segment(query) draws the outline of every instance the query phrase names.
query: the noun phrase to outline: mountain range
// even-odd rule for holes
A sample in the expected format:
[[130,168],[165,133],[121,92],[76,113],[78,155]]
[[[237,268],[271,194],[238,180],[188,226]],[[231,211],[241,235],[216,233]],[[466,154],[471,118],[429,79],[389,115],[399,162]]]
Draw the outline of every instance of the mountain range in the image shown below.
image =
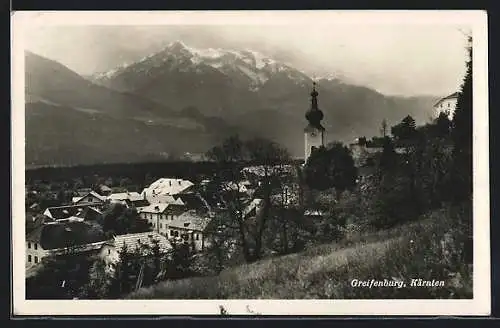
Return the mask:
[[[259,136],[271,139],[283,145],[295,156],[300,157],[303,151],[303,129],[306,124],[304,114],[310,105],[311,77],[289,65],[272,59],[252,50],[196,49],[178,41],[170,44],[160,51],[131,63],[112,70],[84,77],[57,62],[30,52],[25,53],[26,137],[26,165],[70,165],[111,162],[134,162],[163,159],[186,152],[197,153],[204,152],[230,135],[238,133],[243,137]],[[407,115],[412,115],[419,124],[427,121],[432,114],[432,104],[440,97],[403,97],[387,96],[365,87],[348,84],[334,78],[317,79],[320,107],[325,115],[325,125],[329,141],[338,140],[346,142],[363,135],[369,136],[378,135],[381,121],[385,118],[390,127]]]

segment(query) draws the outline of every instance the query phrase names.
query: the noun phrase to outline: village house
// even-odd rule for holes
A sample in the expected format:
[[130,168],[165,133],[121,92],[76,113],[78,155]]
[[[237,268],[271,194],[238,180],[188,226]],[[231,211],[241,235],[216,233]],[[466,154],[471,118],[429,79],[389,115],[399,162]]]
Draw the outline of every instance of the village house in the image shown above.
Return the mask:
[[128,201],[133,201],[131,202],[144,200],[144,196],[143,198],[139,193],[135,192],[121,192],[119,193],[113,193],[109,194],[106,198],[110,203],[121,203],[125,205],[127,200]]
[[129,252],[134,252],[138,247],[145,256],[149,248],[150,251],[155,245],[157,243],[160,253],[164,254],[168,252],[172,247],[170,243],[166,237],[156,232],[145,232],[143,233],[138,233],[115,236],[110,240],[105,242],[100,249],[99,258],[105,262],[108,270],[112,272],[116,264],[120,262],[120,253],[124,248]]
[[[378,144],[374,144],[364,138],[356,138],[354,142],[348,145],[350,150],[356,167],[363,167],[369,165],[373,162],[375,155],[381,153],[383,149],[382,145]],[[396,147],[395,150],[396,153],[400,154],[404,153],[405,149],[404,147]]]
[[106,185],[102,184],[97,188],[98,190],[100,195],[107,196],[111,194],[112,193],[112,189]]
[[207,215],[204,215],[194,210],[190,210],[183,213],[173,220],[168,222],[168,235],[169,239],[178,242],[182,242],[192,246],[193,251],[202,251],[210,245],[210,239],[208,235],[207,229],[212,221],[211,217]]
[[72,200],[72,204],[75,205],[91,205],[98,208],[102,208],[104,206],[106,199],[106,197],[100,195],[94,191],[91,191],[82,197],[73,197]]
[[194,185],[191,181],[187,180],[171,178],[160,178],[154,182],[148,187],[144,189],[141,193],[144,199],[146,199],[151,203],[155,202],[154,198],[159,195],[171,195],[171,196],[186,192],[193,188]]
[[157,203],[147,206],[136,209],[140,218],[148,221],[148,223],[152,225],[153,230],[163,235],[167,235],[168,230],[167,226],[168,222],[173,220],[185,211],[185,206],[182,204],[176,204]]
[[28,267],[40,263],[42,259],[50,255],[61,255],[71,253],[78,253],[91,252],[100,248],[106,239],[100,226],[92,223],[80,221],[68,221],[66,222],[52,222],[45,224],[39,226],[26,236],[26,266]]

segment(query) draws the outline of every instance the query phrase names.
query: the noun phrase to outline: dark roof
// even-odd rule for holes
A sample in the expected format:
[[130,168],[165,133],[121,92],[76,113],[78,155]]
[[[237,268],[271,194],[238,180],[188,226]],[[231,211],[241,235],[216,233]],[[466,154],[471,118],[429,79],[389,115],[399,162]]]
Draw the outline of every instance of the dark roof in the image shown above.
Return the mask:
[[194,210],[200,210],[204,211],[208,210],[204,201],[198,194],[194,193],[188,193],[184,194],[178,194],[174,196],[175,200],[180,198],[184,204],[185,204],[186,208]]
[[83,189],[79,189],[76,191],[77,195],[82,197],[87,195],[93,190],[90,188],[81,188]]
[[70,222],[45,224],[37,228],[25,238],[27,239],[25,240],[39,243],[43,249],[48,250],[88,244],[105,241],[106,239],[101,227],[99,225],[82,221],[68,221]]
[[218,203],[222,204],[224,202],[223,201],[220,195],[216,193],[206,192],[202,192],[204,191],[200,192],[201,197],[203,197],[208,204],[213,208],[215,208],[219,206]]
[[54,222],[54,219],[44,216],[39,216],[41,217],[37,217],[34,222],[35,227],[37,227],[45,224],[50,222]]
[[73,205],[69,206],[51,207],[47,208],[47,209],[50,213],[52,217],[53,218],[57,220],[58,219],[63,219],[68,218],[74,216],[76,216],[87,207],[89,206],[87,205]]
[[94,191],[90,191],[90,192],[86,194],[81,197],[80,198],[77,202],[79,202],[84,198],[90,195],[91,196],[98,199],[103,202],[106,201],[106,196],[103,196]]
[[90,206],[85,208],[80,212],[80,213],[75,216],[77,217],[85,219],[83,220],[95,221],[101,219],[103,215],[104,214],[95,208]]
[[150,205],[149,201],[144,199],[135,200],[131,200],[127,199],[125,201],[128,206],[141,207],[145,207]]

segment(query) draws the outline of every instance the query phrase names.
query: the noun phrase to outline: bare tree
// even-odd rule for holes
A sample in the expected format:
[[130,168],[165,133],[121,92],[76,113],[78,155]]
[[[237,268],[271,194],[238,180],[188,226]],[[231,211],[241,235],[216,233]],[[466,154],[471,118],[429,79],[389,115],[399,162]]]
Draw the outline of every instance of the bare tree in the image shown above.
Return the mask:
[[381,131],[380,129],[382,137],[385,138],[387,135],[387,123],[386,119],[383,119],[383,120],[381,124]]
[[[219,179],[218,184],[220,188],[222,198],[227,208],[225,213],[226,227],[235,231],[245,259],[248,262],[257,261],[262,255],[263,235],[270,217],[271,199],[273,189],[280,180],[283,172],[284,163],[289,159],[288,153],[277,144],[261,138],[257,138],[244,142],[235,146],[234,140],[240,140],[232,136],[232,141],[227,140],[222,147],[215,147],[209,154],[217,154],[219,160],[226,161],[230,160],[232,164],[229,168],[231,174],[224,174],[226,181]],[[242,166],[238,164],[243,162],[252,163],[259,177],[259,185],[255,194],[261,201],[261,206],[255,216],[248,216],[247,210],[253,200],[242,194],[240,188],[241,170]],[[225,154],[226,150],[232,154]],[[234,145],[229,148],[229,144]]]

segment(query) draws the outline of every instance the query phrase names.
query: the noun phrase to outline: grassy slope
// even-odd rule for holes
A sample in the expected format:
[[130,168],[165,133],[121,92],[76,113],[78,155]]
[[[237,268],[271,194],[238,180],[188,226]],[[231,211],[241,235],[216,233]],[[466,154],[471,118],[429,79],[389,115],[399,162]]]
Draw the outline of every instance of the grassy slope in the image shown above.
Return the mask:
[[[266,260],[226,270],[216,277],[193,278],[174,281],[167,281],[151,287],[142,289],[132,294],[127,298],[140,299],[268,299],[349,298],[353,299],[398,298],[472,298],[472,274],[469,267],[460,260],[446,260],[445,252],[450,252],[459,256],[460,250],[455,247],[460,244],[459,238],[445,248],[441,247],[442,236],[449,231],[454,218],[448,211],[442,210],[431,214],[423,220],[386,231],[363,235],[351,236],[339,244],[322,245],[300,253]],[[392,279],[392,277],[405,279],[409,287],[409,280],[413,278],[445,280],[445,287],[437,288],[404,288],[400,289],[389,287],[371,288],[354,288],[350,286],[351,279]],[[458,238],[460,234],[451,232]]]

